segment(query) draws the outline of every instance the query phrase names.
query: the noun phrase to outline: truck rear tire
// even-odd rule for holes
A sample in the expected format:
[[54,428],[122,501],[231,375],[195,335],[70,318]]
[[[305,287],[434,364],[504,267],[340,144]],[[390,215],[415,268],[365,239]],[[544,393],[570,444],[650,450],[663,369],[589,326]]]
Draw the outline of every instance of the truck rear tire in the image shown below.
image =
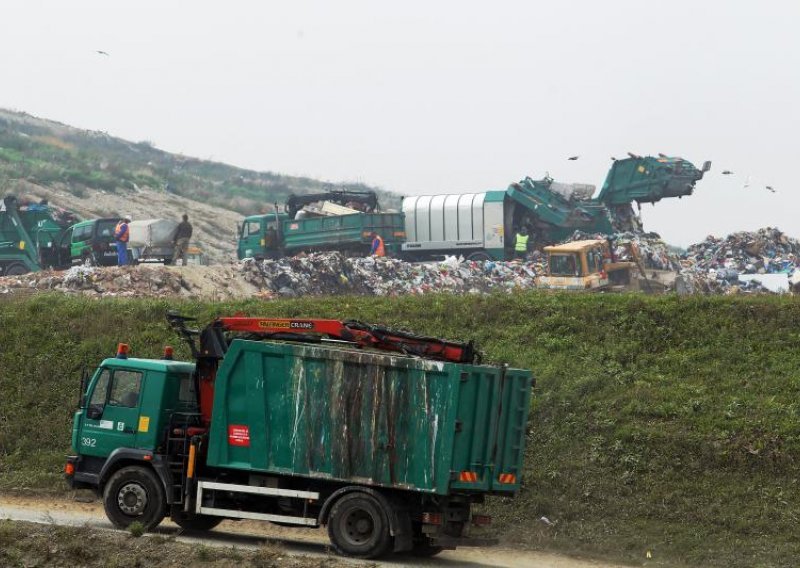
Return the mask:
[[170,519],[178,525],[178,526],[187,531],[208,531],[213,529],[221,523],[225,518],[202,515],[197,515],[190,517],[174,516]]
[[114,526],[120,529],[125,529],[134,522],[140,522],[146,531],[153,529],[161,522],[166,514],[166,508],[164,491],[160,482],[151,469],[138,466],[129,466],[121,469],[113,474],[105,486],[103,496],[104,508],[107,516]]
[[24,265],[20,263],[13,263],[8,266],[5,271],[4,276],[19,276],[25,274],[29,272],[28,268]]
[[479,262],[485,262],[491,260],[491,256],[484,252],[476,252],[469,255],[466,260],[470,261]]
[[387,513],[377,499],[370,495],[359,492],[355,492],[344,495],[333,505],[328,521],[328,531],[330,539],[337,553],[346,556],[370,559],[376,558],[386,553],[390,547],[392,539],[389,530],[389,522]]

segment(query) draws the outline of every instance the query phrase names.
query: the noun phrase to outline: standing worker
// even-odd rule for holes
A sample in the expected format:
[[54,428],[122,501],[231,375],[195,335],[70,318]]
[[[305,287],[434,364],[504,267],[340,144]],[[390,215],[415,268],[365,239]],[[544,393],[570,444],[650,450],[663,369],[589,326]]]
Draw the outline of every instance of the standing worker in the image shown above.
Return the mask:
[[117,251],[118,261],[118,266],[124,266],[128,264],[127,248],[127,244],[130,238],[129,224],[131,220],[131,215],[125,214],[115,227],[114,233],[115,243]]
[[378,257],[385,257],[385,246],[382,237],[375,232],[373,232],[372,235],[371,255]]
[[193,228],[191,224],[188,220],[188,215],[185,213],[182,217],[182,221],[178,226],[174,238],[174,251],[172,261],[173,265],[177,264],[178,259],[182,259],[182,265],[186,267],[187,261],[187,251],[189,243],[193,233]]
[[527,257],[529,237],[527,228],[523,226],[519,232],[515,235],[514,254],[515,259],[524,259]]

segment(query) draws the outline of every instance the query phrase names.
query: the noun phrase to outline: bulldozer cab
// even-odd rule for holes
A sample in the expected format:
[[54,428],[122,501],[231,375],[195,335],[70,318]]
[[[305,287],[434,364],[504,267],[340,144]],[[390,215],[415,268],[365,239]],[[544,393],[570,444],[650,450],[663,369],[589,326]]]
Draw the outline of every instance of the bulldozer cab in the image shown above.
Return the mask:
[[611,251],[607,240],[591,239],[571,242],[559,245],[545,247],[544,250],[548,258],[547,275],[540,278],[539,285],[544,288],[568,290],[586,290],[603,289],[615,284],[626,284],[630,277],[630,271],[634,264],[626,262],[613,262]]

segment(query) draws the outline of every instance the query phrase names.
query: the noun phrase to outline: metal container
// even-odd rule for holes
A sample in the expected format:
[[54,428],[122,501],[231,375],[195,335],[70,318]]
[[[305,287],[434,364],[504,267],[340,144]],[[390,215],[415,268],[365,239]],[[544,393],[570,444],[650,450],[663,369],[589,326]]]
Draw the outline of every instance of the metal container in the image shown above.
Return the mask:
[[405,216],[406,242],[401,249],[407,252],[452,254],[462,251],[466,254],[477,251],[483,251],[496,258],[503,258],[508,215],[506,211],[504,191],[491,191],[482,193],[412,196],[403,199],[402,210]]
[[314,217],[282,221],[282,227],[285,250],[289,253],[304,250],[352,250],[356,252],[368,252],[372,241],[371,232],[375,232],[383,238],[388,253],[398,252],[400,245],[405,239],[402,213],[358,213],[356,214]]
[[530,372],[498,366],[454,364],[356,350],[234,339],[217,374],[207,460],[209,466],[257,472],[294,475],[413,490],[444,495],[454,492],[483,492],[514,494],[519,486],[532,383]]

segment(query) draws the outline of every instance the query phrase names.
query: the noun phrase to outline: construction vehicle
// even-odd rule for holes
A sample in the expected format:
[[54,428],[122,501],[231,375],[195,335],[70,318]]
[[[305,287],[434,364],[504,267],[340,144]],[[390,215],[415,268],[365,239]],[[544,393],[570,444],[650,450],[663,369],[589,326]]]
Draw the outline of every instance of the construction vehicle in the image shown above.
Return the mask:
[[66,222],[55,217],[50,207],[45,203],[21,205],[15,196],[7,195],[0,205],[0,275],[18,275],[60,266],[61,262],[58,245],[66,227]]
[[634,262],[620,262],[613,258],[613,254],[608,241],[596,239],[567,242],[561,245],[547,246],[543,249],[547,256],[547,273],[537,279],[537,286],[545,289],[595,291],[610,289],[624,289],[631,284],[631,272],[638,265]]
[[614,162],[598,195],[593,197],[595,187],[583,184],[558,184],[550,176],[537,181],[528,177],[502,191],[467,194],[414,196],[403,198],[406,240],[402,247],[403,255],[412,259],[422,259],[457,254],[463,255],[472,260],[509,259],[513,257],[514,235],[523,227],[527,228],[535,247],[562,241],[578,230],[604,234],[641,229],[641,223],[631,204],[654,203],[666,198],[691,195],[696,184],[711,167],[707,161],[700,170],[682,158],[631,156]]
[[[248,258],[262,259],[289,256],[302,252],[338,251],[361,256],[369,254],[374,232],[383,238],[387,255],[397,255],[405,238],[402,213],[382,213],[378,211],[377,195],[371,191],[358,192],[354,191],[337,190],[317,194],[289,196],[283,212],[279,212],[276,205],[274,213],[246,217],[239,229],[237,254],[239,259]],[[322,203],[320,207],[313,208],[308,206],[315,203]]]
[[220,317],[200,331],[187,328],[188,318],[171,313],[170,323],[189,344],[195,362],[174,362],[169,346],[162,360],[128,358],[128,347],[121,344],[117,357],[104,360],[90,379],[85,374],[80,409],[75,413],[72,437],[73,454],[67,460],[64,473],[73,488],[89,488],[102,495],[107,515],[117,528],[137,521],[150,530],[168,515],[184,529],[209,530],[225,519],[251,519],[307,527],[326,527],[335,550],[344,555],[373,559],[391,550],[431,555],[445,548],[494,544],[495,540],[467,534],[471,528],[491,520],[470,510],[488,495],[512,497],[519,491],[532,381],[530,371],[481,364],[473,344],[435,339],[352,321],[242,317]]

